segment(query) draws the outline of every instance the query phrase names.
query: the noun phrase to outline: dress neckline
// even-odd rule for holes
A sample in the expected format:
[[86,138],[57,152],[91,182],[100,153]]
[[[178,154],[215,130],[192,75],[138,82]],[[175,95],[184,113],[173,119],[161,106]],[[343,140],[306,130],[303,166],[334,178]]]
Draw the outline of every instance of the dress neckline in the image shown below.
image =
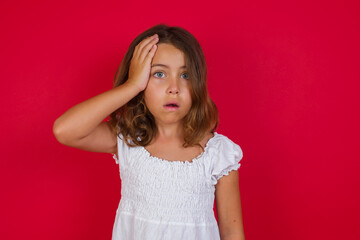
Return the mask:
[[206,152],[207,154],[207,149],[209,148],[210,144],[213,140],[218,134],[217,132],[214,132],[214,136],[211,137],[207,142],[204,148],[204,151],[194,158],[189,161],[189,160],[184,161],[180,160],[169,160],[154,156],[152,156],[150,152],[143,146],[139,146],[142,151],[146,154],[148,158],[164,163],[171,164],[191,165],[193,164],[203,157]]

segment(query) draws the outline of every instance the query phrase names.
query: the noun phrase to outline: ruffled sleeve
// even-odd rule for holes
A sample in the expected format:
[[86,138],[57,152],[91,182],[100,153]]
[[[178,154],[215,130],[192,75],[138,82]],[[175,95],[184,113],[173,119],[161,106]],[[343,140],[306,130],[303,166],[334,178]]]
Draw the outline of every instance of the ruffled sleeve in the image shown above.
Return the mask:
[[[117,157],[116,154],[113,154],[113,158],[114,158],[116,164],[121,164],[119,165],[125,167],[125,162],[128,156],[129,148],[129,147],[118,135],[117,138]],[[120,136],[122,136],[121,133]]]
[[241,164],[238,162],[243,158],[243,154],[242,150],[239,145],[236,144],[227,137],[220,135],[223,137],[219,139],[217,146],[217,155],[213,158],[212,181],[213,184],[216,184],[219,179],[225,175],[228,175],[230,171],[239,169]]

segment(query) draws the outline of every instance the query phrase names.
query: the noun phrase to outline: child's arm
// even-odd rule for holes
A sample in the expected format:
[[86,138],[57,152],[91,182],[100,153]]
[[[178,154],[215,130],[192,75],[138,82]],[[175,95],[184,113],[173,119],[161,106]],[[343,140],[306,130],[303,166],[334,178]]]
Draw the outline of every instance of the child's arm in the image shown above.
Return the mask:
[[102,122],[108,115],[132,99],[139,92],[133,85],[124,83],[124,84],[91,98],[72,107],[62,115],[54,122],[53,131],[56,138],[59,142],[65,145],[93,152],[116,152],[116,137],[112,132],[108,123],[109,122]]
[[218,181],[216,185],[215,195],[216,205],[220,235],[222,240],[245,240],[244,230],[243,226],[241,204],[239,185],[239,178],[238,171],[230,171],[229,175],[221,177]]
[[54,122],[53,131],[56,138],[59,142],[65,145],[93,152],[99,152],[116,153],[116,136],[112,132],[108,122],[101,122],[113,112],[124,105],[141,91],[146,88],[150,73],[151,62],[156,50],[156,44],[157,40],[153,36],[145,39],[138,44],[135,48],[131,62],[129,72],[129,78],[124,84],[91,98],[72,107],[62,115]]

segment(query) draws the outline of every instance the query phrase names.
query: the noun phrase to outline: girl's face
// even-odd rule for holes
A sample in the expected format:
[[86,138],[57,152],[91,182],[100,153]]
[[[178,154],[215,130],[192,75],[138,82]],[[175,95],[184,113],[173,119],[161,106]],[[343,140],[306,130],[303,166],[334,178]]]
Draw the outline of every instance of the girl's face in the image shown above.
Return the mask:
[[191,93],[191,87],[187,72],[185,61],[185,54],[181,51],[170,44],[166,43],[160,43],[152,60],[150,76],[147,86],[144,92],[144,100],[149,110],[155,118],[156,124],[162,123],[163,124],[167,124],[180,123],[190,110],[192,104]]

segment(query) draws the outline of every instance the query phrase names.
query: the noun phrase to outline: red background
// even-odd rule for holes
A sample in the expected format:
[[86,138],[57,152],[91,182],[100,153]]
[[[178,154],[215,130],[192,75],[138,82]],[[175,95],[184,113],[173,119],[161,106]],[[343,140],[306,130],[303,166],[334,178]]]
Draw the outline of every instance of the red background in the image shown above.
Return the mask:
[[217,131],[227,136],[242,147],[244,154],[240,171],[240,184],[245,234],[247,240],[256,239],[360,239],[359,217],[360,213],[359,172],[359,41],[359,1],[309,1],[264,1],[258,0],[236,1],[227,0],[211,3],[207,1],[67,1],[9,1],[0,2],[1,108],[1,190],[0,239],[110,239],[117,206],[120,199],[120,184],[118,167],[110,154],[87,152],[61,145],[52,134],[52,127],[54,120],[72,106],[111,88],[115,72],[130,42],[141,32],[158,23],[181,26],[193,33],[202,46],[208,63],[209,90],[220,111],[221,122]]

